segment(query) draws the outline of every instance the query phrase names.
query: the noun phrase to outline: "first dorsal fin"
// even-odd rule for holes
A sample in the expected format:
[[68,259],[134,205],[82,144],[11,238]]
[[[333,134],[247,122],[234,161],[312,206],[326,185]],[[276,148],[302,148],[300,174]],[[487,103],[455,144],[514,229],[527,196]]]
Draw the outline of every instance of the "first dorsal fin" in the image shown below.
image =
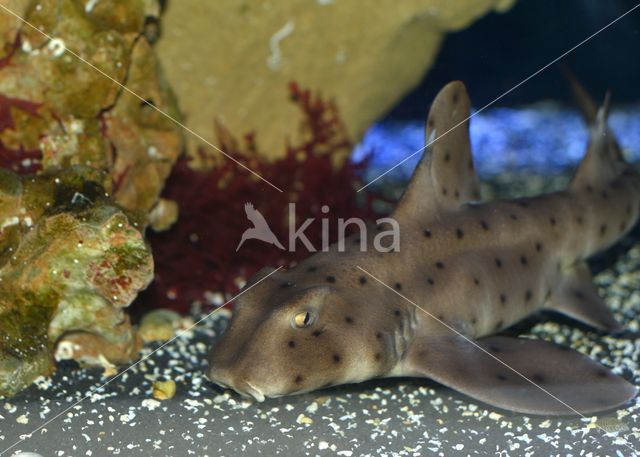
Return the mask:
[[442,210],[455,209],[464,203],[480,200],[479,181],[473,165],[469,134],[470,101],[464,84],[459,81],[453,81],[445,86],[438,94],[432,104],[426,124],[426,150],[396,210],[395,217],[402,217],[403,213],[413,218],[417,214],[432,214]]

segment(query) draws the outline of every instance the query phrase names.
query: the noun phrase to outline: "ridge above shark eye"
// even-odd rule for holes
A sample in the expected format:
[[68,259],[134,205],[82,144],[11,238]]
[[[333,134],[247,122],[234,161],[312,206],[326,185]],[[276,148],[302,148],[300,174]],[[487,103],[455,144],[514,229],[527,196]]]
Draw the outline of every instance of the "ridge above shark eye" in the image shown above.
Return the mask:
[[309,311],[306,311],[295,314],[293,321],[293,324],[298,328],[302,328],[309,327],[313,322],[315,320],[313,315]]

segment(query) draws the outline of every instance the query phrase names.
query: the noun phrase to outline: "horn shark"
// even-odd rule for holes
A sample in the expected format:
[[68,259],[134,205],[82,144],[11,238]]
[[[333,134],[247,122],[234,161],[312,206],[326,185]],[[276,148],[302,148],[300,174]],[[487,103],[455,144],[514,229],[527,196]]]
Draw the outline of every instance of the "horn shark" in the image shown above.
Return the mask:
[[[393,215],[401,228],[399,251],[383,252],[371,250],[372,236],[359,234],[348,239],[343,253],[334,246],[327,252],[318,252],[287,271],[262,270],[246,284],[248,289],[237,301],[228,328],[209,354],[208,377],[215,383],[259,400],[381,377],[427,377],[492,406],[523,413],[553,415],[593,413],[621,406],[636,396],[637,388],[595,361],[571,349],[540,340],[491,336],[541,309],[552,309],[607,333],[622,330],[596,291],[585,259],[611,245],[632,228],[640,214],[640,178],[623,159],[616,139],[607,125],[608,98],[598,111],[590,100],[580,103],[591,128],[587,151],[567,190],[531,198],[480,202],[479,180],[474,170],[468,131],[470,103],[464,84],[455,80],[444,87],[433,101],[426,124],[426,137],[429,144]],[[387,228],[384,224],[370,229],[376,236]]]

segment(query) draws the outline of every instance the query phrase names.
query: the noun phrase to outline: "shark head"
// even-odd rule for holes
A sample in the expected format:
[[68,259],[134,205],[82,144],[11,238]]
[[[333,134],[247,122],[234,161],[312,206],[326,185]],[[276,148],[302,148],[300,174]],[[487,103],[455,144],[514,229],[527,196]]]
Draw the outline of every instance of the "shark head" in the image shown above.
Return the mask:
[[[287,274],[278,273],[251,288],[249,282],[247,292],[240,296],[234,305],[233,315],[225,332],[209,353],[208,377],[215,383],[261,401],[267,398],[306,392],[333,385],[362,381],[375,376],[387,357],[375,344],[376,340],[360,317],[347,311],[354,308],[341,290],[331,285],[288,281]],[[386,336],[379,333],[381,341]]]

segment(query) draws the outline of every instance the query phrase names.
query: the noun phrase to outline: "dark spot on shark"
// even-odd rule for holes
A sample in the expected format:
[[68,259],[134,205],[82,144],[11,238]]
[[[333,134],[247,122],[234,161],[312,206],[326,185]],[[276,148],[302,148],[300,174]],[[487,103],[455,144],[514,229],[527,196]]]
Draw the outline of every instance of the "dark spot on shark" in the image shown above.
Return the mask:
[[524,255],[523,254],[520,258],[520,262],[523,266],[527,266],[528,264],[528,258]]
[[478,286],[480,283],[479,279],[476,277],[474,277],[473,280],[475,285]]
[[587,185],[586,187],[586,191],[589,193],[593,193],[593,189],[594,190],[592,186],[591,185]]
[[429,128],[433,128],[435,124],[433,119],[431,118],[429,118],[427,122],[427,124]]
[[383,335],[382,332],[378,332],[380,331],[376,332],[376,339],[382,339]]
[[604,378],[608,377],[609,373],[607,370],[602,369],[598,369],[596,372],[596,376],[600,378]]
[[477,318],[476,316],[472,316],[470,320],[471,323],[475,325],[476,323],[477,325]]
[[469,160],[467,164],[467,166],[469,170],[473,170],[474,167],[473,164],[472,160]]
[[381,353],[377,352],[378,353],[375,353],[374,357],[376,361],[380,361],[381,359]]
[[432,237],[432,233],[430,229],[426,229],[423,231],[423,235],[428,238],[430,238]]
[[620,224],[619,230],[620,232],[624,232],[624,231],[626,227],[627,223],[626,221],[622,221]]
[[398,282],[396,282],[394,286],[395,289],[399,291],[402,289],[402,284]]
[[462,239],[464,237],[464,233],[462,229],[458,228],[456,230],[456,235],[458,239]]
[[443,262],[439,261],[438,260],[435,264],[435,266],[439,269],[444,269],[444,267],[445,267]]
[[293,348],[295,348],[295,341],[291,340],[289,340],[288,343],[288,347]]
[[501,293],[499,298],[502,305],[506,304],[507,300],[507,298],[505,294],[503,293]]
[[294,383],[297,384],[301,384],[304,378],[300,375],[298,374],[294,379]]
[[532,291],[529,289],[527,289],[525,293],[525,301],[529,302],[532,299],[533,295]]
[[446,162],[449,162],[451,158],[451,156],[449,152],[448,151],[444,154],[443,158],[445,163]]
[[499,320],[496,324],[495,326],[495,330],[496,332],[502,328],[504,323],[503,324],[503,320]]
[[496,258],[495,260],[495,264],[497,268],[501,268],[502,266],[502,260],[500,258]]
[[549,218],[549,221],[551,226],[555,226],[557,222],[555,218],[555,216],[554,218],[553,216]]
[[543,383],[545,380],[544,376],[540,374],[535,374],[532,376],[532,380],[537,383]]
[[318,330],[316,330],[312,332],[312,335],[315,337],[319,337],[322,333],[322,331]]
[[394,314],[396,317],[400,317],[401,315],[401,311],[399,309],[395,309],[397,310],[394,310]]
[[605,191],[603,190],[601,193],[601,197],[606,200],[609,198],[609,194]]
[[459,189],[455,189],[454,192],[454,197],[456,200],[459,199],[460,195],[459,191],[457,190]]
[[362,285],[366,284],[367,282],[367,278],[365,276],[361,276],[359,279],[359,283]]
[[281,289],[282,287],[283,289],[292,287],[295,284],[291,283],[293,282],[287,281],[280,285]]
[[506,381],[508,379],[506,375],[502,374],[499,374],[495,377],[500,381]]
[[488,347],[490,351],[496,353],[500,353],[502,352],[500,348],[498,346],[494,345],[489,345],[489,347]]
[[582,217],[581,216],[577,216],[576,218],[576,222],[580,225],[582,225],[584,221]]
[[630,215],[632,210],[632,206],[629,204],[627,204],[625,208],[625,211],[627,215]]
[[575,291],[574,292],[574,296],[579,299],[584,299],[585,296],[584,295],[582,291],[577,290]]
[[436,317],[439,321],[443,321],[444,320],[444,316],[443,314],[440,314],[436,315]]
[[434,285],[434,280],[430,277],[429,278],[428,276],[427,281],[429,285]]
[[334,363],[339,364],[341,360],[341,356],[338,354],[333,354],[333,359]]
[[529,206],[529,203],[526,201],[521,200],[516,203],[521,207],[526,208],[530,207]]
[[453,92],[452,97],[452,102],[453,104],[457,104],[459,100],[459,90],[458,92],[457,90]]
[[443,187],[442,190],[442,195],[445,196],[447,195],[448,191],[446,187]]
[[311,266],[307,268],[307,272],[315,272],[317,269],[317,267],[313,266]]
[[328,276],[325,278],[327,282],[331,283],[335,283],[336,282],[336,278],[333,276]]
[[489,230],[489,226],[486,221],[482,220],[481,219],[480,224],[483,230],[487,231]]
[[543,244],[540,242],[536,242],[535,247],[535,248],[537,252],[541,252],[543,248]]
[[353,324],[354,322],[353,318],[349,316],[346,316],[345,318],[345,322],[349,324]]
[[518,218],[518,216],[516,214],[512,213],[511,212],[510,217],[513,220],[517,220]]
[[604,236],[606,234],[607,230],[607,226],[606,224],[602,224],[600,227],[600,236]]

